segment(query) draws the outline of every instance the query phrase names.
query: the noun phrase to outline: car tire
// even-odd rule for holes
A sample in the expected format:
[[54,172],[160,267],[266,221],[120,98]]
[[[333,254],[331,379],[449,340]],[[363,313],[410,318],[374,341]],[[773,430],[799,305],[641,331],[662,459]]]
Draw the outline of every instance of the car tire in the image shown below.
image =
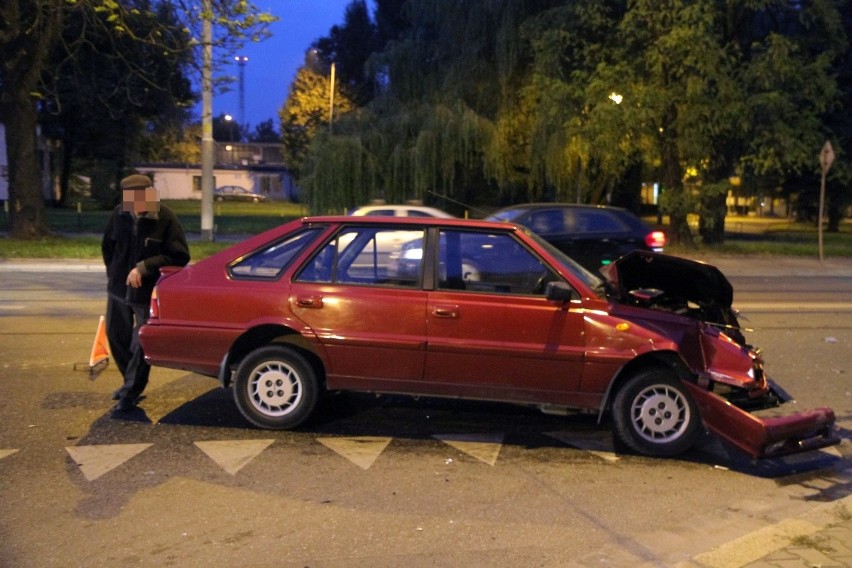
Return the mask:
[[702,432],[701,420],[697,407],[682,383],[668,371],[661,369],[650,369],[636,373],[617,392],[613,402],[613,419],[615,435],[628,447],[639,453],[655,457],[665,457],[679,454],[689,449],[696,443]]
[[261,428],[280,430],[294,428],[306,420],[315,408],[319,393],[319,386],[316,373],[310,364],[294,350],[280,346],[266,346],[253,351],[241,362],[237,370],[233,385],[233,394],[236,405],[241,413],[249,422]]

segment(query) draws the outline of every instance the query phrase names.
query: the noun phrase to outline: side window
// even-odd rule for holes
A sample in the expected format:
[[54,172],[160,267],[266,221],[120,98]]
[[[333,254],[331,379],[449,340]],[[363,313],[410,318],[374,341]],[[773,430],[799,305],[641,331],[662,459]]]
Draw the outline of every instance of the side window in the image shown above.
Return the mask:
[[347,227],[338,233],[309,260],[296,277],[296,281],[402,287],[415,287],[419,285],[422,265],[422,246],[424,234],[423,230],[404,230],[376,227],[356,227]]
[[617,218],[613,215],[606,211],[600,211],[592,209],[590,210],[582,211],[580,217],[580,221],[583,225],[584,230],[590,232],[625,232],[630,229]]
[[507,294],[543,295],[546,283],[560,279],[556,274],[524,246],[512,235],[504,233],[485,233],[448,230],[441,233],[439,248],[439,269],[438,288]]
[[311,228],[287,237],[232,263],[228,268],[229,276],[237,278],[276,279],[297,255],[309,245],[320,232],[321,228]]
[[536,211],[531,214],[528,226],[535,232],[544,235],[564,232],[565,226],[564,220],[560,210],[546,210],[542,211]]

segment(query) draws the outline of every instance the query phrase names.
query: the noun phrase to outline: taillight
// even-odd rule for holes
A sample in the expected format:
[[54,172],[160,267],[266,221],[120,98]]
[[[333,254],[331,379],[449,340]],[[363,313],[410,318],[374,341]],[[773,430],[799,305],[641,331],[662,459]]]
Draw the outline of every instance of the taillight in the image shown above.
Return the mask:
[[654,251],[661,252],[666,244],[666,234],[662,231],[652,231],[645,236],[645,242],[648,247]]
[[159,318],[160,311],[159,308],[158,295],[158,291],[156,287],[155,287],[152,293],[150,302],[149,307],[149,319],[154,318]]

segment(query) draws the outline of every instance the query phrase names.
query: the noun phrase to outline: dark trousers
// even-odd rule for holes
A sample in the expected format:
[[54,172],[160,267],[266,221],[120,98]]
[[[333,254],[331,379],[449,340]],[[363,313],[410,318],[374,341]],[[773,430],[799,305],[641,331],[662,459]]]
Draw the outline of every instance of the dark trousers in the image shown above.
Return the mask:
[[148,306],[129,304],[122,300],[109,295],[105,319],[108,340],[111,354],[124,379],[122,387],[117,391],[118,397],[133,400],[139,397],[147,385],[150,372],[150,365],[145,361],[138,335],[139,329],[147,321],[148,313]]

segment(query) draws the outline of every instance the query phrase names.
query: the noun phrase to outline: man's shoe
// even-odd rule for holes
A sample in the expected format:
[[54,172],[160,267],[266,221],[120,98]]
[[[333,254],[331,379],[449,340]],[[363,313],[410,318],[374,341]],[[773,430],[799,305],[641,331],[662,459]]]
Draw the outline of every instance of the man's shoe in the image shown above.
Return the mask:
[[123,412],[127,412],[132,410],[137,407],[138,399],[132,398],[120,398],[114,408],[115,411]]
[[115,390],[112,394],[112,400],[113,400],[117,401],[121,399],[123,394],[123,389],[119,389]]

